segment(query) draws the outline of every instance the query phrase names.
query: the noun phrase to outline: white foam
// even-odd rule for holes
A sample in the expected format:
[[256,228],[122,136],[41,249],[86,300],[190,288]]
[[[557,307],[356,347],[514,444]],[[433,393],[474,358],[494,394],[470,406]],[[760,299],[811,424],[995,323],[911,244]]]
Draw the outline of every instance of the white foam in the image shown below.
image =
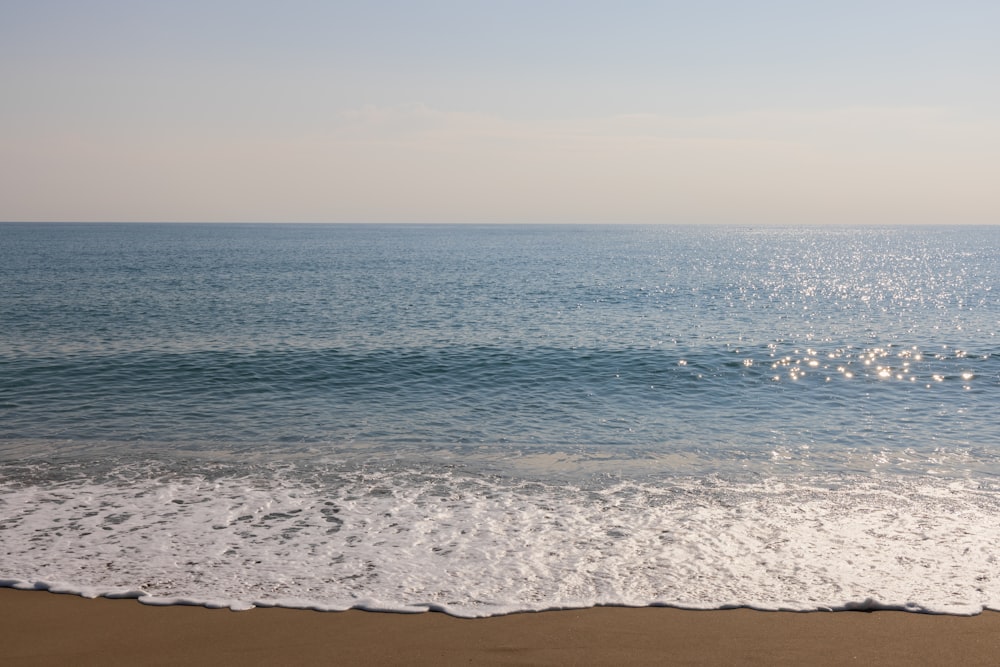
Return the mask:
[[972,480],[940,480],[928,477],[795,477],[743,483],[692,479],[642,483],[616,482],[593,488],[522,482],[459,474],[404,471],[309,473],[288,469],[267,476],[214,478],[132,473],[129,481],[98,483],[84,479],[22,486],[0,485],[0,585],[140,599],[145,604],[198,604],[243,609],[255,606],[282,606],[329,610],[356,608],[402,612],[437,610],[468,618],[520,611],[610,605],[664,605],[702,609],[742,606],[774,610],[885,608],[960,614],[1000,608],[1000,568],[993,549],[1000,540],[1000,492]]

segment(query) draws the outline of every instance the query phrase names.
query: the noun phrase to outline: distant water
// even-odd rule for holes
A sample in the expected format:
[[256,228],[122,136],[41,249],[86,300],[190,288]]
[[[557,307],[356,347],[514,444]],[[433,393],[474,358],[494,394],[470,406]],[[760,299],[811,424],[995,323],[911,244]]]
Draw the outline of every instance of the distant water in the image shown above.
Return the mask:
[[1,224],[0,229],[0,584],[215,606],[283,605],[323,609],[440,610],[464,616],[607,604],[786,609],[892,608],[955,613],[1000,609],[1000,416],[1000,228],[763,228],[741,227]]

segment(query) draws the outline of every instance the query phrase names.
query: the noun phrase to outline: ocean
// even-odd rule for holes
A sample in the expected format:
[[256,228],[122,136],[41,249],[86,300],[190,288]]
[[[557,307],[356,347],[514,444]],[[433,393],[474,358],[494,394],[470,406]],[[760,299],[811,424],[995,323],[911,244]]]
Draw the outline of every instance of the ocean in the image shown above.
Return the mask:
[[465,617],[601,605],[810,610],[883,608],[964,615],[1000,607],[1000,340],[1000,227],[775,227],[463,225],[21,224],[0,224],[0,585],[211,607],[287,606],[327,610],[439,611]]

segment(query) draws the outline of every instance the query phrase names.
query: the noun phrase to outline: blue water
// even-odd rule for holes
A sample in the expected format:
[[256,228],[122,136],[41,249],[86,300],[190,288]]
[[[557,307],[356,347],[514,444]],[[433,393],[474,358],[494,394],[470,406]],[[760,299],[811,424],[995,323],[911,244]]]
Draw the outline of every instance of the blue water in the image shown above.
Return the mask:
[[[1000,344],[1000,227],[800,228],[613,226],[2,224],[0,232],[0,480],[11,490],[48,493],[65,483],[105,485],[106,500],[128,486],[276,477],[322,494],[379,497],[378,485],[359,483],[365,473],[388,475],[399,500],[448,484],[495,484],[472,493],[476,500],[506,493],[522,503],[528,486],[573,490],[608,494],[609,484],[641,484],[647,493],[710,483],[760,499],[741,484],[844,486],[963,482],[979,492],[1000,473]],[[525,608],[612,602],[678,604],[683,601],[644,592],[553,592],[541,584],[496,603],[446,601],[430,607],[480,614]],[[2,571],[17,586],[58,580],[67,590],[139,589],[144,573],[112,583],[76,572],[73,557],[62,555],[50,571]],[[7,529],[27,531],[16,552],[27,563],[35,556],[28,537],[74,517],[42,517],[22,502]],[[372,584],[352,592],[354,600],[377,594],[382,608],[421,606]],[[321,594],[295,589],[289,595],[309,606],[344,605],[336,584]],[[858,601],[793,599],[782,603],[793,608],[833,607]],[[699,605],[760,604],[757,597],[716,599],[709,592]],[[188,571],[187,599],[219,599],[218,590],[201,591]],[[260,483],[248,483],[231,497],[260,492]],[[196,520],[187,542],[202,545]],[[120,560],[136,548],[123,537]],[[246,602],[235,585],[224,596]],[[965,598],[956,607],[990,606]]]

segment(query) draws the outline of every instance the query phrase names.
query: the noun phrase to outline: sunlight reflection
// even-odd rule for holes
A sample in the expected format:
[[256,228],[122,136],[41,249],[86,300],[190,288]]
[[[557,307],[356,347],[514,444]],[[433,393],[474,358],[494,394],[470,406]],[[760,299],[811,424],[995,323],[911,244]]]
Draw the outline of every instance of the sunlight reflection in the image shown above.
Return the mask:
[[[782,379],[797,381],[817,373],[817,381],[830,382],[836,373],[846,379],[859,377],[882,381],[922,382],[929,389],[933,383],[942,383],[949,379],[960,379],[966,383],[976,378],[975,374],[966,368],[959,372],[942,372],[942,366],[970,356],[967,352],[959,350],[933,355],[924,355],[919,346],[914,345],[901,348],[893,344],[856,350],[849,347],[828,351],[809,348],[792,350],[793,354],[779,355],[777,344],[769,344],[770,368],[779,373],[770,378],[776,382]],[[739,360],[744,368],[749,369],[756,365],[753,358],[746,357]],[[836,365],[824,361],[837,359]],[[893,358],[899,359],[899,363],[889,363]],[[964,384],[963,388],[971,388],[970,384]]]

